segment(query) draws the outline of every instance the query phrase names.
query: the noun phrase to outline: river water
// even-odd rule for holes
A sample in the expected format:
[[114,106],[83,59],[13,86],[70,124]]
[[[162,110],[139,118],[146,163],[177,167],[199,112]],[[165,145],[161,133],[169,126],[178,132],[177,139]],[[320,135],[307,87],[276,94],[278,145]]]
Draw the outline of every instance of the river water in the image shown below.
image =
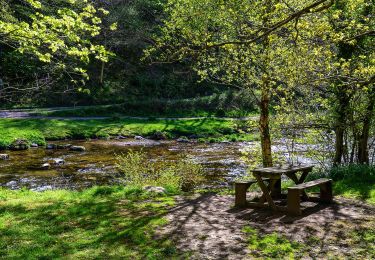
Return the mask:
[[[39,191],[62,188],[69,189],[81,189],[95,185],[109,185],[122,183],[122,177],[115,168],[116,162],[115,155],[127,152],[131,149],[135,151],[143,150],[150,160],[175,160],[182,154],[188,154],[198,163],[202,165],[206,174],[205,186],[217,187],[226,186],[236,178],[247,175],[247,167],[243,160],[243,150],[260,144],[252,142],[208,143],[181,143],[174,141],[161,141],[125,139],[126,140],[103,140],[54,142],[60,144],[66,144],[81,145],[86,147],[86,152],[74,152],[66,150],[48,150],[43,147],[30,149],[26,151],[6,151],[10,156],[10,160],[0,161],[0,186],[12,189],[19,189],[23,187]],[[48,169],[41,169],[42,164],[57,158],[63,159],[65,163],[59,166],[53,166]],[[285,149],[279,145],[272,149]]]

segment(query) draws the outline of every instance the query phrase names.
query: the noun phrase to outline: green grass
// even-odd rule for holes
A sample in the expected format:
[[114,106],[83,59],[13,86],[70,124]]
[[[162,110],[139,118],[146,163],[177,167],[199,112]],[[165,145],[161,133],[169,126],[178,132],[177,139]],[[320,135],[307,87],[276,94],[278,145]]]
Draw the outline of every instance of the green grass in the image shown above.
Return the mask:
[[27,190],[12,191],[0,188],[0,258],[11,259],[54,259],[58,258],[71,259],[163,259],[174,256],[178,253],[170,241],[165,238],[155,239],[154,234],[155,230],[168,222],[164,217],[168,207],[174,205],[174,198],[170,196],[159,196],[146,194],[140,189],[128,187],[95,187],[80,192],[63,190],[49,191],[40,193]]
[[285,258],[292,259],[296,257],[296,253],[302,248],[302,245],[296,242],[291,241],[284,237],[276,233],[268,234],[261,234],[256,230],[248,226],[245,226],[242,231],[246,234],[249,248],[253,253],[250,255],[261,257],[268,257],[273,259],[276,258],[281,259]]
[[44,144],[46,140],[75,139],[100,138],[106,138],[119,135],[130,136],[138,135],[147,136],[151,135],[156,132],[164,132],[168,138],[175,138],[181,136],[197,135],[201,141],[208,141],[212,142],[224,140],[232,141],[243,140],[254,140],[254,135],[245,133],[239,128],[234,120],[214,119],[164,120],[117,119],[91,120],[61,120],[39,119],[0,119],[0,148],[9,145],[15,138],[23,138],[39,144]]
[[253,97],[248,91],[241,91],[239,92],[226,92],[219,94],[214,94],[210,96],[182,99],[156,99],[134,100],[129,100],[121,104],[107,105],[86,106],[75,108],[61,110],[51,111],[40,109],[35,109],[35,114],[39,115],[54,116],[85,116],[83,117],[92,116],[142,116],[147,117],[151,116],[156,117],[208,117],[212,116],[219,117],[241,117],[253,115],[257,111]]

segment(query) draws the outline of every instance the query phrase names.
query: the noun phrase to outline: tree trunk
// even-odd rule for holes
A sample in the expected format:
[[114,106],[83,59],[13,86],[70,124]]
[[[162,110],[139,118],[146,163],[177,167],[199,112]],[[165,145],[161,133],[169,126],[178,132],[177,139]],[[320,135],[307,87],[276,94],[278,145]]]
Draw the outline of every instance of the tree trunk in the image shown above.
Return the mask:
[[261,92],[261,100],[259,105],[260,107],[260,118],[259,122],[261,138],[262,159],[264,167],[270,167],[273,165],[272,158],[271,143],[271,139],[269,125],[269,107],[270,97],[269,80],[267,76],[263,78],[263,82]]
[[375,100],[375,94],[371,94],[373,95],[370,95],[370,99],[366,109],[365,115],[362,128],[361,135],[359,138],[358,147],[358,163],[363,164],[369,164],[369,159],[368,142],[371,124],[374,112]]
[[346,128],[347,120],[347,114],[350,97],[348,95],[345,91],[346,90],[338,90],[336,94],[336,97],[338,101],[338,106],[336,110],[336,114],[337,114],[336,118],[335,127],[335,154],[333,163],[336,166],[341,164],[343,156],[344,156],[344,136]]

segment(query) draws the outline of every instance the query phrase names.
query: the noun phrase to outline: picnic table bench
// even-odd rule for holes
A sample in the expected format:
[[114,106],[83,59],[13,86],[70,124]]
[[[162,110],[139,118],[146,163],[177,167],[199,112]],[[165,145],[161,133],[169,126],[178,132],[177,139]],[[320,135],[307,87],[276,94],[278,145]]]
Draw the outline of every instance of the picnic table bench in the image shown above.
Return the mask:
[[[255,208],[260,207],[268,207],[275,211],[286,211],[290,214],[301,214],[301,201],[304,200],[304,201],[312,199],[307,194],[305,190],[312,187],[319,186],[320,188],[320,196],[318,201],[323,202],[332,202],[332,180],[326,179],[320,179],[309,182],[304,181],[313,168],[311,165],[299,165],[297,166],[283,166],[260,168],[254,169],[253,172],[254,180],[244,181],[235,183],[235,206],[240,207],[244,207],[246,206]],[[281,177],[283,174],[293,181],[296,185],[288,188],[287,201],[287,207],[276,205],[274,199],[279,199],[284,197],[281,191]],[[249,187],[256,182],[262,191],[262,195],[257,202],[248,202],[246,199],[246,192]],[[297,176],[297,172],[301,172],[300,178]],[[316,201],[315,198],[312,200]]]

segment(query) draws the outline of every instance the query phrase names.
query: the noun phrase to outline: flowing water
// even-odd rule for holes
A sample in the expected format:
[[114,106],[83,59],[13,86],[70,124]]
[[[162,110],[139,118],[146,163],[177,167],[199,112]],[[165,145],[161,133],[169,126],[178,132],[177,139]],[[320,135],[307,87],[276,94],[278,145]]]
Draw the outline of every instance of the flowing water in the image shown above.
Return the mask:
[[[96,185],[108,185],[121,183],[122,179],[115,166],[116,162],[115,155],[125,153],[131,149],[135,151],[142,150],[147,154],[150,160],[176,160],[183,153],[191,155],[194,160],[203,165],[206,173],[206,180],[205,185],[217,187],[228,185],[234,178],[246,175],[246,165],[241,159],[243,149],[259,144],[248,142],[222,143],[181,143],[174,141],[160,141],[125,139],[127,140],[108,140],[74,141],[54,142],[60,144],[66,144],[81,145],[86,147],[86,152],[74,152],[66,150],[48,150],[43,147],[30,149],[26,151],[6,151],[10,156],[9,160],[0,161],[0,186],[12,189],[18,189],[25,187],[39,191],[62,188],[71,189],[80,189]],[[63,159],[65,164],[53,166],[48,169],[42,169],[43,164],[57,158]],[[273,148],[284,149],[280,145]]]

